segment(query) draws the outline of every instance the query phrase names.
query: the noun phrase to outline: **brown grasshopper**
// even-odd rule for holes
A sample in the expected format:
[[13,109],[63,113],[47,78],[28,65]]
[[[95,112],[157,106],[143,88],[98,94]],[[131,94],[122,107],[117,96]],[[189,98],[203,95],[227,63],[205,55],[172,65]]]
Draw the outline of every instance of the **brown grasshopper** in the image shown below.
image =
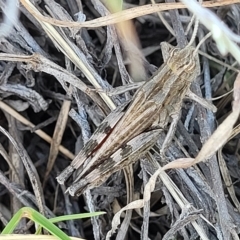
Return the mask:
[[[193,98],[198,101],[200,99],[189,90],[190,86],[193,81],[200,73],[200,68],[198,56],[192,46],[181,49],[172,46],[166,43],[162,43],[163,54],[165,59],[163,64],[150,79],[138,89],[133,97],[132,101],[124,104],[115,109],[100,125],[87,143],[71,163],[57,178],[59,183],[63,184],[72,173],[77,169],[79,175],[68,189],[70,195],[79,195],[87,188],[92,188],[100,185],[105,182],[108,177],[115,172],[122,169],[128,165],[135,162],[138,158],[144,155],[156,142],[161,132],[170,124],[170,129],[164,142],[164,147],[170,140],[181,113],[182,102],[185,97]],[[201,104],[209,107],[208,101],[201,99]],[[211,110],[215,110],[213,106]]]

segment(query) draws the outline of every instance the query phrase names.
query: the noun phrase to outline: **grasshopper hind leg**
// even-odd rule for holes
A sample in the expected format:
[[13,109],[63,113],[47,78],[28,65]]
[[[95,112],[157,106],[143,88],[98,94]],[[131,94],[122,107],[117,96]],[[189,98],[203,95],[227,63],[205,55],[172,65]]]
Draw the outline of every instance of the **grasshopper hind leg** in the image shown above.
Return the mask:
[[168,131],[163,143],[161,147],[160,154],[163,158],[165,155],[166,148],[170,145],[170,143],[172,140],[174,136],[176,130],[177,124],[180,118],[181,114],[181,112],[176,112],[176,113],[171,115],[172,122],[171,123]]

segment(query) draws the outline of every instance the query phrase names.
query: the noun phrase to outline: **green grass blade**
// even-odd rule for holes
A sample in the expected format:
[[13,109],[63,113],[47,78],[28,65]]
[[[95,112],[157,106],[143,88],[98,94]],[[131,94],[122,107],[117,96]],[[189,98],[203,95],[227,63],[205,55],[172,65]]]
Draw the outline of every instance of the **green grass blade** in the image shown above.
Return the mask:
[[6,226],[1,233],[2,234],[11,234],[14,230],[18,224],[22,217],[22,209],[20,209],[11,219],[7,225]]
[[76,214],[61,216],[49,219],[52,223],[56,223],[57,222],[69,220],[79,219],[92,217],[102,215],[106,213],[107,212],[95,212],[91,213],[86,213]]
[[52,234],[53,235],[57,237],[62,240],[70,240],[70,238],[65,233],[52,223],[46,218],[38,212],[32,209],[33,210],[32,217],[33,218],[32,220],[37,223]]
[[31,208],[27,207],[23,207],[25,208],[20,209],[13,217],[7,225],[2,232],[2,234],[8,234],[12,233],[15,228],[22,217],[25,217],[30,219],[44,228],[53,235],[62,240],[70,240],[70,238],[62,231],[56,226],[52,223],[45,217],[35,210]]

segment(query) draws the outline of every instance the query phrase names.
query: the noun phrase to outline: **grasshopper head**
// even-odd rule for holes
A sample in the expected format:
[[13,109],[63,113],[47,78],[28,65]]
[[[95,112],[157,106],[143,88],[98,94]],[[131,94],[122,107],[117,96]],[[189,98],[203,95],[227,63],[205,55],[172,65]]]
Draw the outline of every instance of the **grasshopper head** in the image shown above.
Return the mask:
[[195,52],[193,47],[187,47],[183,49],[175,48],[177,47],[172,47],[169,53],[169,56],[167,60],[167,64],[172,71],[177,74],[180,74],[184,72],[188,74],[195,74],[196,76],[200,74],[200,70],[199,63],[198,55]]

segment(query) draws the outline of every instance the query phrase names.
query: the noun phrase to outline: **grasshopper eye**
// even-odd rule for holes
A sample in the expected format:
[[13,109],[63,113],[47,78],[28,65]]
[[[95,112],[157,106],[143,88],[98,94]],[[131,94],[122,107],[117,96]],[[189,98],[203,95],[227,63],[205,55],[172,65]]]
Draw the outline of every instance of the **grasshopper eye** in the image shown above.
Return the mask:
[[182,61],[179,61],[179,54],[181,50],[177,48],[173,48],[175,49],[172,49],[169,55],[169,59],[167,61],[167,65],[170,66],[168,67],[174,71],[172,72],[176,72],[180,69],[182,65]]
[[189,59],[188,63],[187,61],[185,65],[185,70],[187,73],[191,73],[196,66],[195,57],[194,59],[190,58]]

